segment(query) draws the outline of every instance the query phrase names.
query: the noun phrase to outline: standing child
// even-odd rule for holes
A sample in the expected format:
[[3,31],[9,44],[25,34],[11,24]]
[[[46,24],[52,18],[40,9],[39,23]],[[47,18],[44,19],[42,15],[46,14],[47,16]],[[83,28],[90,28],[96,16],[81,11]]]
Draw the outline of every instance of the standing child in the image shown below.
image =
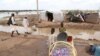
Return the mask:
[[66,31],[66,27],[65,29],[63,22],[61,22],[59,30],[59,32],[65,32]]
[[25,29],[25,34],[29,34],[28,33],[29,22],[27,17],[26,16],[23,20],[23,23],[22,23]]
[[51,35],[49,37],[49,46],[55,42],[56,38],[55,32],[55,28],[51,28]]

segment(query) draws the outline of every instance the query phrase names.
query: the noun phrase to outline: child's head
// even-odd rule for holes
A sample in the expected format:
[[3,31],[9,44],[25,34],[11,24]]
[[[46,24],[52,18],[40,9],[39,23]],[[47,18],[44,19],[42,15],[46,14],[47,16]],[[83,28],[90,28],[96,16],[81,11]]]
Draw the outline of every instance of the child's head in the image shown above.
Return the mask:
[[14,17],[16,15],[13,13],[10,15]]
[[55,30],[55,28],[51,28],[51,34],[54,34]]
[[24,18],[27,19],[27,17]]

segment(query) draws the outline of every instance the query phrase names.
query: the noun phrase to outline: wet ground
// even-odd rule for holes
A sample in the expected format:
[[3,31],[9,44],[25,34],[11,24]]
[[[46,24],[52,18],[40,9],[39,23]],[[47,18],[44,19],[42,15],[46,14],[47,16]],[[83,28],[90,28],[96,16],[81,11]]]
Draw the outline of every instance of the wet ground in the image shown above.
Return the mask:
[[[25,37],[22,35],[14,37],[9,37],[5,36],[9,39],[4,38],[6,39],[2,41],[1,39],[0,44],[0,56],[47,56],[48,55],[48,51],[47,40],[46,41],[47,37],[43,36],[30,36],[30,35],[27,37]],[[8,35],[10,34],[4,33],[2,34],[6,34]]]

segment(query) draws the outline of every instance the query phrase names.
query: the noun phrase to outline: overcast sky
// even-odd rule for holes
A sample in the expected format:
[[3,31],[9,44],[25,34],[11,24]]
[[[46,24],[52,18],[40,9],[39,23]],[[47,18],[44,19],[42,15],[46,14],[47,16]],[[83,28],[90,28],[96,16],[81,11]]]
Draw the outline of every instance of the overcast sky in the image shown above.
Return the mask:
[[[62,10],[71,9],[75,9],[86,10],[84,9],[88,10],[87,9],[93,10],[100,9],[100,0],[39,0],[39,9],[42,10]],[[36,0],[0,0],[0,10],[21,10],[26,9],[24,10],[29,9],[36,9]]]

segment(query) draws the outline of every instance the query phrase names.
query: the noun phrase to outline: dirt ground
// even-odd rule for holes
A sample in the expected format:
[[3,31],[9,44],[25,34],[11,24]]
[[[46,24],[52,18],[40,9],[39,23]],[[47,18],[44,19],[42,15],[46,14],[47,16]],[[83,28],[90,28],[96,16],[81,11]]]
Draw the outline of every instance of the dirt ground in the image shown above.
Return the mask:
[[0,33],[0,37],[1,35],[0,40],[1,40],[0,43],[0,56],[47,56],[48,55],[48,51],[47,40],[46,42],[47,37],[43,36],[33,36],[31,35],[30,37],[30,35],[26,37],[24,37],[24,35],[17,36],[17,35],[14,37],[10,37],[10,34],[8,33]]
[[[49,47],[47,43],[48,41],[47,42],[48,37],[47,36],[37,35],[28,35],[27,37],[23,35],[18,35],[20,36],[15,35],[15,37],[10,37],[10,33],[0,32],[0,56],[48,56],[48,51]],[[84,32],[90,32],[92,34],[96,31],[94,30],[99,31],[100,31],[100,24],[96,24],[84,23],[79,23],[67,22],[69,23],[64,23],[64,26],[68,29],[66,30],[74,34],[81,32],[79,31],[84,31],[84,29],[88,29]],[[79,39],[75,39],[74,42],[76,50],[77,50],[78,56],[91,56],[85,51],[88,49],[85,49],[89,46],[89,42],[100,43],[99,41],[88,41]],[[36,18],[36,16],[35,14],[32,18],[31,15],[28,15],[28,18],[30,18],[29,21],[30,21],[30,25],[33,26],[34,24],[38,27],[43,28],[49,28],[53,27],[58,28],[60,27],[60,22],[53,22],[53,23],[51,22],[43,21],[40,23],[37,22],[35,18]],[[4,20],[5,21],[0,21],[0,24],[3,25],[7,25],[7,19],[6,21]],[[16,23],[20,23],[18,24],[20,25],[23,23],[19,21],[23,21],[21,20],[20,20]],[[25,15],[19,17],[21,17],[21,18],[25,16]],[[44,30],[41,31],[41,32],[42,33]],[[50,32],[49,30],[48,34]],[[79,30],[74,30],[77,29]]]
[[[8,33],[0,32],[0,56],[48,56],[48,48],[49,50],[47,43],[47,41],[48,37],[46,36],[32,35],[28,35],[27,37],[23,35],[17,36],[16,34],[15,37],[10,37],[10,33]],[[78,53],[78,56],[91,56],[87,53],[86,52],[86,47],[89,46],[88,43],[88,41],[76,39],[74,41],[76,49]]]
[[[99,30],[100,32],[100,24],[85,23],[84,21],[84,23],[80,23],[68,22],[64,22],[64,27],[68,28],[71,29],[69,28],[76,29],[85,29],[89,30],[87,29],[92,30]],[[36,23],[37,27],[44,28],[44,27],[46,28],[49,27],[47,28],[53,27],[57,28],[60,27],[60,22],[53,22],[41,21],[41,23]]]
[[[48,51],[49,47],[47,43],[48,41],[47,42],[48,37],[47,36],[39,35],[27,35],[29,36],[19,35],[20,36],[15,35],[15,37],[10,37],[10,33],[0,32],[0,56],[48,56]],[[100,43],[99,41],[88,41],[79,39],[75,39],[74,42],[76,50],[77,50],[78,56],[91,56],[85,51],[88,49],[85,49],[89,46],[89,42],[91,42]],[[94,24],[89,24],[91,25],[84,23],[80,24],[79,22],[79,24],[75,23],[76,24],[70,23],[65,24],[67,23],[64,24],[67,29],[70,28],[79,29],[79,27],[81,32],[81,30],[84,31],[83,29],[90,29],[91,27],[92,31],[91,34],[93,34],[94,30],[99,30],[100,28],[99,28],[100,25],[97,25],[95,26]],[[43,22],[41,23],[36,24],[37,27],[42,27],[40,28],[44,27],[46,28],[55,27],[59,27],[60,23]],[[73,35],[74,34],[76,34],[79,30],[78,31],[76,30],[73,31],[76,31],[75,32],[72,31],[74,30],[67,30],[70,32],[73,32]],[[90,30],[86,30],[89,31],[90,33]],[[97,26],[99,27],[95,27]]]

